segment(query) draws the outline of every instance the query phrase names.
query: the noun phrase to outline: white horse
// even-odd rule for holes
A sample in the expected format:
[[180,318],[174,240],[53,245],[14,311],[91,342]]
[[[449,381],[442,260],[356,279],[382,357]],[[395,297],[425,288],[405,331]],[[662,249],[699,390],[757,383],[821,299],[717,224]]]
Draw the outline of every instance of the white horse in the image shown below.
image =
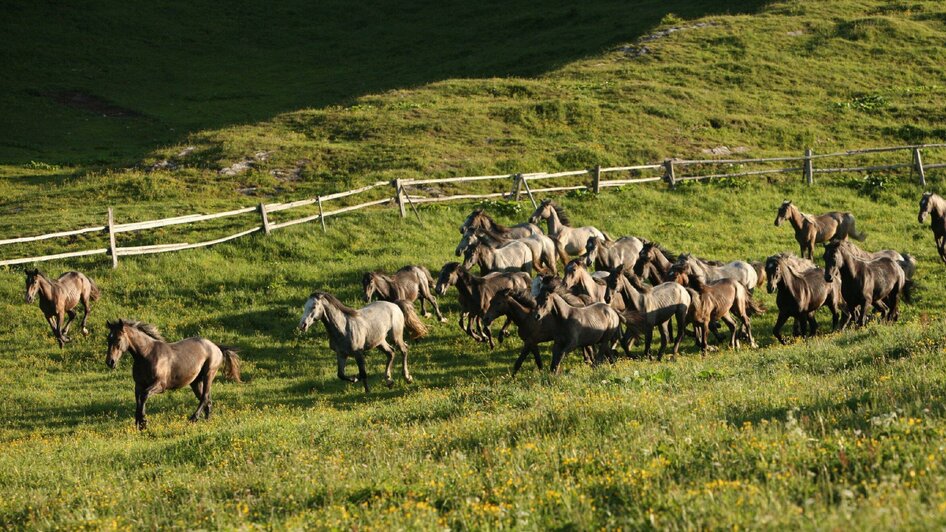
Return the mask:
[[547,220],[548,229],[547,233],[558,245],[558,251],[564,264],[568,263],[570,259],[569,255],[579,255],[584,252],[587,241],[591,237],[596,237],[602,240],[612,240],[598,229],[592,226],[574,228],[569,226],[570,221],[564,208],[549,200],[544,200],[537,208],[530,218],[530,223],[537,223],[542,220]]
[[731,279],[742,284],[751,294],[759,283],[759,275],[755,267],[744,261],[735,261],[719,266],[702,261],[687,253],[680,256],[673,267],[680,269],[684,269],[688,275],[697,275],[701,277],[708,283],[722,279]]
[[[405,325],[413,338],[418,338],[427,334],[427,329],[417,316],[411,303],[401,300],[395,302],[377,301],[357,310],[348,307],[331,294],[318,291],[313,293],[307,301],[298,328],[305,332],[317,319],[322,321],[329,335],[329,346],[337,354],[337,375],[341,380],[352,382],[362,381],[366,394],[369,390],[366,370],[365,351],[376,347],[388,356],[385,374],[387,386],[394,386],[391,374],[395,354],[388,342],[389,337],[402,353],[403,376],[408,383],[412,382],[407,363],[408,347],[403,338]],[[357,378],[345,376],[345,369],[348,356],[354,356],[360,372]]]
[[520,271],[531,273],[533,269],[534,257],[530,248],[521,241],[515,240],[495,249],[485,245],[482,241],[468,247],[464,253],[464,268],[471,269],[476,263],[480,266],[482,274],[497,272],[515,272]]

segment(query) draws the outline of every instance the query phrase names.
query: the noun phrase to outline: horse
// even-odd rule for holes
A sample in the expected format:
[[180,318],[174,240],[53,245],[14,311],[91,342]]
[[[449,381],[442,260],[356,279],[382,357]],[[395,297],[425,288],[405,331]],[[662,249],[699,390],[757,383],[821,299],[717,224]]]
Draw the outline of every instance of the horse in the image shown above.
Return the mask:
[[942,262],[946,265],[946,201],[938,195],[931,192],[925,192],[920,200],[918,218],[918,223],[923,224],[927,216],[931,216],[931,229],[933,233],[938,254]]
[[573,259],[565,267],[564,285],[575,295],[587,294],[595,302],[605,302],[605,298],[607,286],[605,281],[606,277],[600,276],[594,276],[587,271],[583,260],[579,259]]
[[[424,337],[428,332],[424,324],[417,316],[411,303],[402,299],[395,302],[377,301],[355,311],[327,292],[317,291],[312,293],[306,303],[298,328],[305,333],[316,320],[321,320],[325,326],[329,337],[329,346],[336,354],[338,379],[349,382],[362,381],[365,393],[370,393],[366,369],[365,351],[376,348],[387,355],[385,377],[387,386],[392,387],[394,382],[391,376],[394,360],[394,351],[388,342],[389,338],[396,345],[402,356],[402,371],[404,379],[409,383],[413,382],[408,367],[408,347],[402,336],[405,326],[413,339]],[[355,357],[359,372],[357,378],[346,376],[345,370],[348,357]]]
[[533,354],[536,366],[541,370],[543,366],[539,348],[540,343],[554,341],[557,322],[549,316],[539,320],[534,320],[533,313],[536,307],[536,301],[527,290],[504,288],[495,294],[483,319],[484,325],[488,328],[494,320],[501,316],[505,316],[517,325],[517,333],[524,344],[514,365],[512,375],[516,375],[527,356]]
[[[631,336],[644,332],[645,338],[645,357],[650,357],[654,326],[660,328],[661,344],[657,358],[661,360],[667,345],[667,338],[671,336],[670,320],[676,316],[678,330],[674,343],[673,354],[676,358],[684,334],[687,315],[691,302],[691,297],[686,288],[675,282],[666,282],[652,288],[643,285],[634,273],[625,269],[624,265],[620,265],[610,273],[607,279],[605,301],[613,306],[616,299],[622,299],[624,308],[623,317],[628,326],[622,342],[626,347]],[[620,294],[622,298],[615,298],[614,293]]]
[[845,328],[856,312],[860,327],[866,324],[868,317],[867,307],[871,306],[880,313],[885,321],[896,321],[899,315],[898,308],[898,297],[905,283],[905,276],[901,267],[893,260],[888,257],[883,257],[868,261],[855,258],[851,249],[853,245],[843,240],[836,240],[825,245],[825,265],[824,280],[830,283],[836,276],[840,278],[842,295],[850,311],[840,328]]
[[851,213],[834,211],[818,216],[803,213],[789,200],[785,200],[779,208],[775,222],[775,226],[780,226],[784,221],[788,220],[794,228],[796,240],[799,244],[802,258],[813,259],[815,244],[827,242],[834,240],[844,240],[850,237],[863,242],[867,235],[857,231],[854,217]]
[[[456,286],[459,294],[458,300],[461,310],[459,321],[459,327],[477,342],[487,341],[492,350],[494,344],[491,333],[488,327],[484,331],[482,325],[482,318],[486,311],[493,296],[500,290],[505,288],[516,289],[528,289],[530,285],[530,278],[528,274],[522,272],[508,273],[492,273],[482,277],[477,277],[457,262],[451,262],[444,265],[439,275],[436,292],[441,295],[445,295],[449,286]],[[509,324],[508,319],[501,329],[502,335]],[[468,318],[467,323],[464,327],[464,317]],[[472,330],[475,322],[478,330]]]
[[781,330],[788,318],[793,318],[802,335],[811,337],[815,336],[817,328],[816,311],[823,306],[827,306],[832,314],[832,328],[837,329],[842,312],[843,302],[841,295],[840,281],[836,278],[831,282],[824,281],[824,270],[807,261],[789,253],[781,253],[767,258],[765,265],[767,280],[767,292],[776,294],[776,302],[779,312],[773,330],[773,335],[782,345],[787,344],[781,334]]
[[855,258],[866,261],[872,260],[884,257],[892,259],[900,266],[904,273],[905,279],[905,283],[902,291],[903,297],[906,302],[912,302],[912,292],[914,285],[913,278],[916,272],[917,264],[916,259],[907,253],[903,253],[890,249],[869,252],[848,241],[847,248]]
[[510,227],[506,227],[497,223],[486,213],[484,209],[481,208],[473,210],[460,227],[461,236],[471,229],[479,229],[492,231],[510,239],[520,238],[524,238],[534,234],[541,234],[542,232],[538,226],[532,223],[523,223]]
[[530,248],[521,241],[516,240],[508,243],[499,248],[493,249],[481,242],[468,246],[464,253],[464,267],[470,269],[477,263],[480,267],[481,273],[485,274],[496,272],[523,272],[532,273],[534,257]]
[[[730,329],[730,348],[739,349],[739,331],[744,331],[752,347],[758,347],[752,335],[749,313],[760,313],[764,310],[755,303],[744,285],[730,278],[724,278],[707,282],[700,272],[689,272],[675,265],[670,273],[676,282],[687,287],[691,298],[691,303],[686,320],[693,322],[701,351],[704,356],[708,348],[708,331],[712,322],[722,320]],[[742,324],[738,330],[731,314],[732,309],[736,312]]]
[[455,250],[455,256],[461,256],[467,248],[482,242],[492,248],[498,248],[512,241],[517,241],[521,242],[529,247],[533,257],[533,270],[538,271],[548,270],[552,275],[557,275],[556,245],[550,238],[540,233],[521,238],[511,239],[503,236],[496,232],[482,229],[470,229],[464,234]]
[[615,359],[612,344],[620,339],[621,318],[615,310],[605,303],[595,303],[585,307],[577,307],[569,304],[559,289],[555,291],[541,293],[536,300],[536,308],[532,318],[537,322],[551,316],[554,325],[555,337],[552,349],[551,372],[559,375],[561,362],[565,354],[577,348],[598,346],[598,363],[606,356],[612,363]]
[[564,265],[570,261],[569,254],[578,256],[584,251],[588,238],[594,236],[604,240],[612,240],[601,231],[594,227],[590,226],[575,228],[569,226],[570,221],[564,208],[556,204],[551,200],[547,199],[542,201],[530,217],[529,222],[538,223],[542,220],[547,220],[548,236],[557,242],[557,248]]
[[223,364],[228,378],[241,382],[240,361],[235,348],[220,345],[199,337],[193,337],[172,343],[165,341],[158,329],[150,324],[123,319],[113,322],[106,321],[108,329],[106,365],[113,370],[125,352],[131,352],[133,359],[132,373],[135,383],[136,410],[135,417],[137,429],[142,430],[148,427],[144,408],[149,396],[190,385],[199,403],[197,409],[189,418],[191,422],[197,422],[202,412],[206,419],[210,418],[212,409],[211,388],[218,371]]
[[[26,270],[26,283],[25,302],[31,305],[38,293],[39,305],[61,349],[71,340],[68,336],[69,329],[77,314],[75,310],[79,303],[83,304],[84,314],[80,325],[83,336],[89,334],[86,324],[92,304],[100,298],[100,292],[96,284],[84,274],[74,271],[66,272],[53,282],[37,269]],[[68,314],[68,322],[64,319]]]
[[[669,274],[670,269],[682,254],[676,254],[654,242],[644,241],[633,267],[635,275],[650,282],[655,285],[671,280]],[[694,257],[699,261],[705,264],[717,266],[724,265],[720,262]]]
[[709,282],[724,278],[732,279],[743,285],[751,294],[759,283],[758,271],[750,264],[744,261],[735,261],[722,265],[709,264],[689,254],[682,254],[674,265],[680,267],[689,275],[698,274]]
[[626,236],[614,241],[602,240],[593,235],[586,241],[584,259],[585,265],[590,267],[593,263],[596,270],[606,270],[610,271],[621,265],[625,265],[628,270],[634,267],[645,242],[633,236]]
[[442,323],[447,321],[441,313],[437,301],[432,292],[434,288],[434,281],[428,269],[422,266],[409,265],[401,268],[392,277],[381,271],[369,272],[364,274],[362,281],[365,302],[370,302],[375,294],[382,300],[390,302],[401,300],[407,301],[412,303],[420,297],[421,314],[425,317],[429,317],[430,313],[425,309],[425,301],[430,302],[438,318]]

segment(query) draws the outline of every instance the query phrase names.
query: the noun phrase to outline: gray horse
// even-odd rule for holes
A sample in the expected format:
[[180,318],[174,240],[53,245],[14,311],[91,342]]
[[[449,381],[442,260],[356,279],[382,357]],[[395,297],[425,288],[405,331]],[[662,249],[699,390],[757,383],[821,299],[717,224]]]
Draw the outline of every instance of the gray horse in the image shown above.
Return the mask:
[[507,238],[523,238],[535,234],[541,234],[541,230],[537,225],[530,223],[524,223],[509,227],[502,226],[493,220],[482,208],[473,210],[471,213],[460,227],[460,235],[464,234],[471,229],[481,229],[495,232]]
[[[370,392],[367,378],[365,352],[376,347],[387,355],[385,376],[387,385],[392,387],[394,382],[391,376],[394,360],[394,352],[389,343],[388,338],[396,345],[402,356],[403,376],[408,383],[413,382],[407,365],[408,347],[403,338],[403,331],[406,326],[413,339],[427,335],[427,329],[417,316],[411,303],[401,300],[394,303],[383,301],[374,302],[358,310],[348,307],[328,292],[315,291],[307,301],[298,328],[305,332],[316,320],[321,320],[325,326],[329,336],[329,346],[337,355],[337,375],[339,379],[350,382],[362,381],[366,393]],[[358,378],[345,376],[346,359],[351,356],[355,358],[359,371]]]
[[546,220],[548,229],[547,233],[550,238],[557,242],[557,248],[562,260],[563,264],[567,264],[570,259],[569,255],[577,256],[583,253],[588,239],[593,236],[605,240],[611,240],[604,233],[595,227],[589,226],[574,228],[569,225],[570,221],[564,208],[547,199],[541,202],[530,218],[530,222],[537,223],[542,220]]
[[735,261],[719,266],[705,262],[689,254],[682,254],[674,265],[675,269],[684,271],[687,275],[698,275],[704,278],[706,283],[725,278],[731,279],[742,284],[751,294],[759,284],[759,274],[754,266],[744,261]]
[[482,243],[494,249],[501,247],[513,241],[518,241],[528,246],[533,256],[533,267],[535,271],[540,272],[544,270],[553,275],[557,275],[557,264],[556,243],[540,232],[526,237],[516,238],[507,238],[496,232],[484,229],[476,229],[470,228],[462,237],[455,250],[455,256],[461,256],[468,247]]
[[515,272],[519,271],[531,273],[533,269],[534,257],[530,248],[521,241],[514,240],[498,248],[492,248],[482,242],[478,242],[474,245],[469,246],[464,253],[464,267],[470,269],[475,265],[480,265],[481,274],[500,272]]
[[362,280],[365,302],[370,302],[375,293],[380,300],[395,302],[399,300],[404,300],[412,303],[419,298],[422,315],[426,317],[431,315],[425,308],[425,301],[430,303],[441,322],[447,322],[441,313],[436,299],[433,294],[434,286],[434,281],[428,269],[422,266],[409,265],[402,268],[392,275],[379,271],[365,273]]
[[577,348],[598,346],[598,364],[606,355],[610,362],[614,360],[613,344],[620,340],[621,319],[615,310],[605,303],[595,303],[586,307],[573,307],[558,290],[565,290],[563,286],[557,290],[550,292],[543,291],[536,300],[536,309],[534,315],[536,322],[548,316],[552,316],[556,324],[555,338],[552,350],[551,373],[560,374],[560,364],[565,354]]
[[[37,295],[39,296],[39,305],[61,349],[70,339],[68,335],[69,329],[77,314],[74,309],[82,302],[84,313],[80,326],[84,336],[89,334],[86,324],[92,304],[100,298],[100,291],[94,282],[83,274],[75,271],[65,273],[56,280],[50,280],[37,269],[26,270],[26,287],[25,300],[27,304],[32,304]],[[68,314],[68,321],[64,320]]]
[[588,238],[585,247],[585,265],[589,267],[594,265],[595,269],[611,271],[623,264],[628,271],[634,267],[637,262],[645,241],[633,236],[626,236],[614,241],[602,240],[595,236]]
[[106,365],[114,370],[125,351],[130,352],[133,357],[132,375],[135,381],[136,412],[135,416],[138,429],[143,431],[147,426],[145,403],[150,396],[189,385],[200,403],[190,419],[195,423],[202,412],[208,420],[212,414],[211,387],[220,366],[225,366],[228,377],[241,383],[239,359],[235,348],[218,345],[206,339],[194,337],[172,343],[166,342],[158,330],[152,325],[136,321],[121,319],[113,323],[106,321],[109,331]]

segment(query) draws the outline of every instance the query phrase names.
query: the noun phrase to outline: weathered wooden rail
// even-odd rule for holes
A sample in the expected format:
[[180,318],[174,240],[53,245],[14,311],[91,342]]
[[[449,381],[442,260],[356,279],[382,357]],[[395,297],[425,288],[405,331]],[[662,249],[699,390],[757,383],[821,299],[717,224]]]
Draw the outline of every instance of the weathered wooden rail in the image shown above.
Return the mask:
[[[113,267],[117,267],[119,257],[177,251],[215,245],[261,231],[267,234],[274,230],[319,220],[325,232],[327,217],[384,204],[397,204],[401,217],[406,217],[408,206],[419,217],[416,205],[461,200],[503,198],[519,201],[524,192],[533,205],[537,205],[536,195],[540,193],[581,190],[597,193],[604,188],[664,181],[671,187],[682,181],[748,177],[800,172],[806,183],[812,185],[816,174],[850,173],[901,170],[909,167],[921,187],[926,187],[926,170],[946,168],[946,163],[923,164],[923,150],[946,148],[946,143],[871,148],[819,154],[806,147],[804,155],[765,158],[688,160],[682,159],[667,159],[660,163],[612,167],[597,167],[584,170],[459,177],[381,181],[355,189],[288,202],[260,204],[222,212],[203,214],[193,214],[161,219],[116,224],[112,209],[108,208],[107,225],[30,236],[0,239],[0,246],[35,242],[49,239],[99,233],[108,235],[108,247],[38,256],[0,260],[0,266],[5,266],[103,254],[111,257]],[[186,242],[120,247],[117,241],[118,234],[253,214],[259,216],[259,225],[213,240],[190,243]],[[409,192],[419,186],[453,184],[495,181],[512,183],[508,191],[425,196]],[[844,158],[908,150],[912,158],[910,162],[834,167],[815,166],[815,162],[831,158]],[[393,187],[393,196],[346,206],[329,211],[324,209],[324,203],[364,193],[383,187]],[[726,165],[767,165],[774,163],[797,163],[791,167],[703,173],[690,169]],[[318,206],[318,214],[312,214],[277,223],[270,222],[270,214],[314,205]],[[548,180],[567,178],[591,179],[577,184],[534,188],[530,184]],[[631,174],[627,178],[603,179],[606,174],[626,174]],[[644,172],[656,172],[656,175],[644,176]]]

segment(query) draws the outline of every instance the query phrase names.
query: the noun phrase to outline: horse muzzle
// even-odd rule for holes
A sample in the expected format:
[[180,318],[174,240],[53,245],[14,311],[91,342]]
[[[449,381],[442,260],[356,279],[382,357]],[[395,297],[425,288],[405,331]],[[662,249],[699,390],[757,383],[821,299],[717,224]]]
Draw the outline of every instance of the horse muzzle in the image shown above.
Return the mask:
[[775,285],[774,285],[770,282],[771,283],[767,283],[767,292],[771,294],[774,293],[775,293],[776,289]]
[[831,274],[827,272],[825,272],[824,277],[825,282],[829,282],[828,283],[832,282],[833,278]]
[[28,304],[32,304],[34,300],[34,296],[30,295],[26,295],[28,296],[25,296],[25,302]]
[[106,362],[107,367],[111,369],[115,369],[116,364],[115,360],[111,359],[107,359]]
[[774,225],[777,227],[781,225],[782,221],[780,218],[776,218]]
[[918,216],[918,222],[922,224],[923,222],[924,224],[927,215],[926,212],[920,212]]

